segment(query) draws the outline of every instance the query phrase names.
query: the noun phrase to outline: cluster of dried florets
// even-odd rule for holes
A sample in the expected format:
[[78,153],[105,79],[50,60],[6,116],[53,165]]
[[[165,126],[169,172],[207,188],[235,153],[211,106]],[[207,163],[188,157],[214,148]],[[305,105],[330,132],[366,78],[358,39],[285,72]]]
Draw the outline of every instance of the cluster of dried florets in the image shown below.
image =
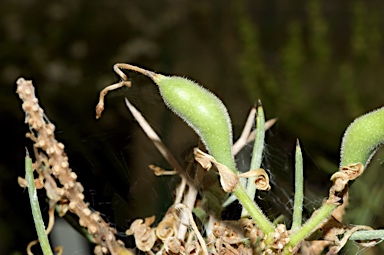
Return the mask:
[[[114,234],[116,230],[103,220],[97,212],[90,210],[88,204],[84,200],[83,187],[80,183],[76,181],[77,175],[70,169],[67,156],[64,151],[64,145],[56,140],[54,133],[55,127],[48,119],[45,115],[43,109],[39,106],[38,101],[35,95],[35,91],[31,81],[27,81],[20,77],[17,81],[17,93],[23,102],[22,107],[26,115],[25,121],[29,126],[31,132],[26,134],[34,143],[34,151],[36,160],[33,166],[38,175],[35,181],[37,188],[44,188],[50,201],[50,223],[48,224],[47,233],[52,229],[54,219],[53,214],[55,206],[58,205],[59,211],[59,215],[64,215],[68,210],[79,217],[79,224],[87,229],[96,244],[95,254],[105,254],[109,252],[113,254],[131,254],[120,241],[116,240]],[[22,178],[19,178],[19,185],[26,187],[26,181]]]
[[[211,254],[231,254],[235,255],[240,254],[246,255],[257,254],[262,254],[262,248],[264,240],[264,235],[250,219],[243,219],[239,221],[227,221],[215,222],[212,231],[204,241],[195,224],[189,209],[181,203],[171,208],[164,217],[162,221],[155,227],[151,227],[155,219],[154,217],[149,217],[145,219],[138,219],[134,221],[126,232],[127,235],[134,235],[137,248],[150,254],[156,253],[157,254],[171,255],[180,254],[184,255]],[[179,216],[185,213],[189,215],[189,229],[191,230],[184,240],[179,239],[177,225],[180,220]],[[276,237],[276,243],[285,239],[281,237],[287,233],[284,227],[284,231],[280,231]],[[252,245],[250,243],[259,245]]]

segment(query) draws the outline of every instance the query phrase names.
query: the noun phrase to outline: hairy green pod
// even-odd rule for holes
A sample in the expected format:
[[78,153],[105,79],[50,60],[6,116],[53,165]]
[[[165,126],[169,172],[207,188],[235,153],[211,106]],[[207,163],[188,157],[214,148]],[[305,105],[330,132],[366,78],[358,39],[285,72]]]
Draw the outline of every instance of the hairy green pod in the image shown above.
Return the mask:
[[[158,86],[164,102],[173,112],[187,123],[197,133],[216,162],[226,166],[236,174],[235,177],[238,178],[236,166],[232,152],[232,128],[230,119],[226,108],[222,102],[211,92],[194,82],[184,78],[175,76],[166,76],[149,71],[133,65],[119,63],[114,65],[115,72],[122,78],[121,82],[113,84],[103,89],[100,93],[99,98],[99,102],[96,107],[96,118],[99,118],[104,108],[104,97],[110,91],[125,86],[131,87],[131,83],[122,69],[136,71],[145,75],[152,79]],[[236,196],[252,217],[263,232],[268,236],[275,231],[275,227],[266,217],[255,203],[249,196],[241,183],[236,181],[231,183],[231,189]],[[218,210],[221,211],[221,202]],[[225,169],[220,173],[222,179],[222,173]],[[202,196],[207,198],[207,195]]]
[[348,166],[352,164],[361,163],[365,168],[375,153],[379,146],[383,144],[384,140],[384,107],[359,117],[352,122],[345,132],[342,140],[341,149],[341,158],[340,167]]
[[109,86],[101,91],[98,105],[96,107],[96,118],[99,118],[104,108],[104,96],[110,91],[123,86],[132,86],[122,69],[136,71],[145,75],[152,79],[158,86],[164,102],[172,111],[191,127],[199,136],[209,152],[218,162],[226,166],[237,173],[236,166],[232,152],[232,128],[230,118],[226,108],[222,102],[211,92],[194,82],[185,78],[174,76],[167,76],[155,73],[133,65],[120,63],[114,65],[114,70],[124,81]]
[[236,172],[236,167],[231,150],[232,142],[232,130],[230,118],[226,108],[222,102],[211,92],[194,82],[185,78],[174,76],[166,76],[154,73],[150,76],[158,86],[160,93],[166,105],[178,116],[184,120],[199,136],[207,148],[210,154],[220,163],[225,165]]

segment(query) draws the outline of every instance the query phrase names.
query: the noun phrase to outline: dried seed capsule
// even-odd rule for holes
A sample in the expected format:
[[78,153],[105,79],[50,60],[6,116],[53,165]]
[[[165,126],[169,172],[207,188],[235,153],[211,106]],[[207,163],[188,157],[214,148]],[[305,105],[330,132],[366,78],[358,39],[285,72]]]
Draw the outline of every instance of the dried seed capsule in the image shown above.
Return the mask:
[[382,145],[384,141],[384,107],[366,114],[354,120],[346,130],[342,140],[341,151],[341,158],[340,167],[348,166],[353,164],[360,163],[365,167],[373,156],[380,145]]

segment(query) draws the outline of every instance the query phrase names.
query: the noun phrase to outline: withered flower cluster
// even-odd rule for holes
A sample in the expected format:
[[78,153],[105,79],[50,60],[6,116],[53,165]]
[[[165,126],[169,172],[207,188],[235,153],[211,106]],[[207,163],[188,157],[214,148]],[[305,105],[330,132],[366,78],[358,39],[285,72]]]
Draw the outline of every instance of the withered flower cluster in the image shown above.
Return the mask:
[[[55,126],[51,123],[38,103],[32,82],[19,77],[17,81],[17,92],[20,98],[23,102],[22,107],[26,115],[25,119],[25,123],[29,125],[30,131],[27,135],[34,143],[33,147],[35,156],[35,161],[33,165],[34,170],[38,175],[35,181],[37,188],[45,188],[49,200],[50,212],[50,222],[46,231],[49,232],[53,225],[53,212],[56,205],[59,207],[59,215],[62,216],[68,211],[77,215],[79,219],[80,226],[86,228],[96,244],[95,253],[100,255],[108,253],[115,254],[133,254],[124,248],[123,242],[116,240],[115,236],[116,230],[113,228],[101,218],[99,212],[91,211],[88,204],[84,200],[83,187],[80,182],[76,181],[78,175],[69,168],[68,158],[64,150],[64,145],[55,139]],[[19,184],[25,187],[26,183],[23,178],[19,178]]]

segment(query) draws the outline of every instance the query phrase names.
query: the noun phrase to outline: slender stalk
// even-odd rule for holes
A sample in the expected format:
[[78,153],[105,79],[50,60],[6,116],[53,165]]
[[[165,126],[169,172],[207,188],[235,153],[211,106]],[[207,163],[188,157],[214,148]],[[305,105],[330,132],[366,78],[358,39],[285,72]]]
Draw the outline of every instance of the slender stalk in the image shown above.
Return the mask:
[[288,244],[286,246],[283,251],[283,254],[287,254],[285,255],[291,254],[291,250],[303,240],[308,236],[322,223],[326,220],[337,207],[339,205],[327,203],[324,203],[314,216],[313,216],[295,233],[290,236],[290,240]]
[[48,239],[46,232],[40,209],[39,203],[36,192],[32,167],[32,161],[28,154],[25,158],[25,163],[26,177],[28,184],[28,190],[32,211],[32,213],[39,241],[44,255],[53,255]]
[[361,241],[366,240],[372,240],[379,239],[383,240],[384,238],[384,230],[362,230],[354,233],[350,236],[349,240],[354,240],[352,241],[359,240]]
[[295,193],[294,202],[293,217],[293,221],[291,229],[292,233],[294,233],[299,230],[300,227],[302,223],[303,198],[304,197],[303,186],[304,179],[303,178],[303,163],[302,152],[300,147],[299,140],[298,139],[296,144],[295,163]]
[[261,210],[255,202],[250,197],[245,189],[241,183],[239,181],[239,183],[233,192],[238,199],[239,201],[242,205],[247,211],[255,222],[265,235],[267,235],[270,233],[274,232],[275,228],[274,226],[269,220],[262,212]]
[[[258,102],[256,122],[256,132],[254,146],[253,150],[251,163],[250,170],[259,169],[261,166],[263,152],[264,148],[265,132],[265,120],[263,108],[260,99]],[[251,200],[255,200],[254,199],[256,195],[256,187],[254,184],[256,177],[253,177],[248,179],[246,188],[247,192],[250,197]],[[247,211],[243,207],[242,215],[243,217],[247,215]]]

